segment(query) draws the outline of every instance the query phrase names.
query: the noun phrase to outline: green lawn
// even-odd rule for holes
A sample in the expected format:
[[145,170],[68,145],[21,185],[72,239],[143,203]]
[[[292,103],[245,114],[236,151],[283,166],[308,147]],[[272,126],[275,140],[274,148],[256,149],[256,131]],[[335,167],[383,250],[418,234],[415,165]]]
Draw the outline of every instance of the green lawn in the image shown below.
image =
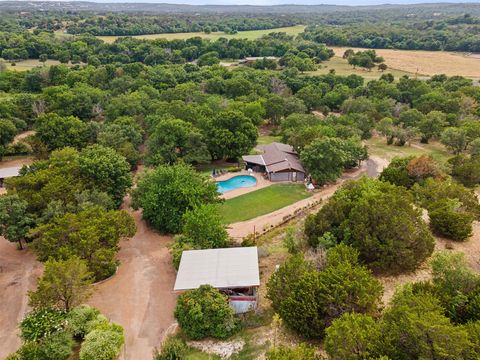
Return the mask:
[[224,216],[224,221],[228,224],[248,220],[263,215],[267,214],[301,200],[307,198],[312,195],[305,188],[304,184],[276,184],[265,188],[227,200],[220,206],[220,213]]
[[443,145],[438,142],[431,142],[428,144],[422,144],[417,141],[415,141],[410,145],[401,146],[387,145],[384,137],[373,137],[365,142],[367,146],[369,154],[390,160],[394,157],[399,156],[397,157],[429,155],[434,159],[441,163],[444,163],[452,156]]
[[271,144],[269,143],[277,142],[281,142],[281,136],[264,135],[260,135],[257,140],[257,144],[262,145]]
[[[295,36],[304,31],[305,26],[301,25],[295,26],[261,30],[241,31],[236,34],[226,34],[223,32],[215,32],[208,34],[202,32],[180,33],[174,33],[152,34],[133,36],[134,38],[151,40],[160,39],[172,40],[177,39],[186,39],[194,37],[203,37],[201,38],[216,40],[221,37],[229,39],[235,38],[239,38],[253,40],[259,38],[272,32],[284,32],[289,35],[293,35]],[[100,39],[107,43],[113,43],[120,36],[96,36]]]

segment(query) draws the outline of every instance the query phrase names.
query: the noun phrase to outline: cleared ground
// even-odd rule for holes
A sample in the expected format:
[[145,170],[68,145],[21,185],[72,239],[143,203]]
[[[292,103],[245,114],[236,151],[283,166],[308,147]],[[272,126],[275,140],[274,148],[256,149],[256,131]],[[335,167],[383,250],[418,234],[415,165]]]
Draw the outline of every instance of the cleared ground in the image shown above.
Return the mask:
[[60,63],[59,61],[55,60],[46,60],[45,64],[36,59],[29,59],[27,60],[17,61],[15,62],[15,66],[12,66],[10,62],[5,62],[6,67],[7,65],[7,70],[18,71],[26,71],[36,67],[42,66],[59,65]]
[[310,197],[312,194],[308,192],[303,184],[276,184],[271,186],[236,197],[225,201],[221,206],[220,212],[223,216],[225,223],[229,224],[247,220],[269,213],[306,198]]
[[[375,68],[370,71],[360,68],[355,69],[344,59],[340,56],[335,56],[327,61],[323,62],[318,70],[310,72],[306,72],[306,74],[313,75],[319,75],[328,74],[331,70],[335,70],[336,74],[346,76],[353,74],[361,76],[368,80],[378,79],[384,72],[382,72]],[[414,74],[409,72],[391,68],[390,68],[385,71],[385,73],[392,73],[396,79],[405,75],[413,76]],[[390,63],[386,62],[389,67],[390,67]]]
[[[284,32],[290,35],[297,35],[304,31],[305,26],[301,25],[288,27],[278,28],[261,30],[241,31],[236,34],[227,34],[223,32],[213,32],[209,34],[202,32],[180,33],[169,33],[157,34],[137,35],[132,37],[140,39],[149,39],[147,40],[164,39],[170,40],[179,39],[185,39],[194,37],[198,37],[215,40],[222,37],[227,39],[238,38],[247,39],[252,40],[268,34],[272,32]],[[113,43],[116,39],[122,36],[96,36],[100,39],[107,43]]]
[[[430,76],[437,74],[444,74],[449,76],[460,75],[473,78],[480,78],[480,59],[466,54],[441,51],[418,51],[385,49],[375,49],[378,55],[383,57],[388,67],[396,70],[414,74]],[[337,57],[341,57],[348,47],[332,47]],[[352,48],[356,51],[366,49],[356,48]]]
[[385,137],[379,137],[375,136],[365,142],[368,148],[369,155],[371,155],[390,160],[394,157],[429,155],[434,159],[441,163],[445,163],[449,158],[453,156],[441,143],[432,141],[428,144],[423,144],[417,141],[413,141],[411,144],[402,146],[388,145],[387,146]]

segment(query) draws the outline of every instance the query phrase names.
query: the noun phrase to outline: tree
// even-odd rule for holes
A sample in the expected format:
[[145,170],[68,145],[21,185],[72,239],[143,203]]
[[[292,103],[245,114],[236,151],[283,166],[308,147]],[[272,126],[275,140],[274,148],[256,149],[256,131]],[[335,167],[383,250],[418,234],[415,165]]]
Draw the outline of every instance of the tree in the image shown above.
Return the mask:
[[427,144],[430,139],[435,137],[439,137],[442,131],[447,125],[446,115],[439,111],[432,111],[423,118],[418,125],[419,130],[422,136],[422,142]]
[[456,155],[460,154],[466,149],[468,145],[467,134],[465,130],[459,128],[449,127],[442,132],[440,141]]
[[366,159],[366,151],[364,147],[360,145],[358,141],[354,140],[344,140],[337,138],[324,137],[315,140],[310,144],[305,147],[301,153],[301,159],[307,169],[315,182],[322,185],[328,182],[335,181],[341,174],[344,169],[350,167],[357,165],[362,160]]
[[109,194],[117,206],[120,205],[127,190],[132,184],[129,165],[124,156],[117,153],[114,149],[95,144],[84,149],[80,152],[79,161],[79,168],[80,174],[85,180],[87,187],[99,190]]
[[120,239],[126,237],[130,237],[135,234],[136,228],[133,218],[124,211],[107,211],[97,206],[90,206],[76,214],[68,213],[62,216],[54,217],[51,222],[39,226],[31,231],[29,235],[33,240],[33,249],[40,261],[47,261],[51,258],[58,260],[66,260],[72,256],[77,256],[84,260],[97,281],[108,277],[114,274],[117,264],[115,257]]
[[226,247],[228,239],[228,234],[223,223],[221,215],[219,214],[217,206],[214,204],[204,204],[187,211],[183,216],[183,224],[182,233],[183,241],[186,241],[201,249],[216,248]]
[[208,140],[207,140],[209,151],[214,159],[228,158],[235,159],[244,154],[247,154],[255,145],[258,135],[257,130],[253,123],[240,112],[236,111],[227,111],[220,113],[209,122],[207,132]]
[[438,164],[429,156],[423,155],[418,157],[411,156],[402,158],[397,157],[393,158],[389,165],[381,172],[380,179],[383,181],[387,181],[398,186],[403,186],[409,189],[416,183],[423,184],[427,178],[440,178],[441,174]]
[[396,272],[413,270],[420,264],[433,252],[434,240],[421,216],[421,211],[412,206],[412,198],[405,189],[391,184],[371,179],[363,178],[345,184],[322,208],[317,214],[308,217],[305,224],[305,234],[310,245],[316,247],[319,240],[325,233],[329,232],[336,238],[337,242],[351,245],[359,251],[361,261],[377,271]]
[[0,160],[1,160],[4,154],[5,148],[14,138],[17,133],[17,129],[13,122],[7,119],[0,119]]
[[34,221],[30,214],[27,213],[27,209],[28,203],[20,198],[17,194],[13,194],[7,195],[0,196],[0,235],[4,236],[8,241],[17,242],[20,249],[23,249],[22,241],[26,236],[30,228],[34,223]]
[[347,312],[374,313],[377,308],[382,287],[366,268],[358,264],[358,254],[355,250],[343,245],[330,249],[327,253],[326,266],[320,271],[315,270],[312,265],[304,260],[301,255],[295,255],[285,262],[271,277],[267,285],[267,297],[271,300],[274,310],[280,315],[287,326],[298,333],[310,338],[322,338],[325,329],[336,318]]
[[174,315],[183,331],[190,339],[196,340],[208,337],[225,338],[235,333],[238,329],[238,322],[235,316],[234,311],[229,305],[227,296],[221,293],[209,285],[202,285],[197,289],[188,291],[182,294],[178,297]]
[[381,337],[379,324],[369,315],[353,313],[345,313],[340,317],[333,321],[332,325],[326,330],[325,343],[325,348],[331,360],[346,360],[369,359],[376,355],[378,350],[376,348]]
[[387,141],[388,146],[389,145],[393,143],[394,135],[394,130],[393,119],[389,118],[384,118],[378,122],[376,126],[376,128],[382,135],[386,137]]
[[198,66],[209,66],[217,64],[219,64],[220,61],[218,57],[220,55],[216,52],[208,52],[210,53],[206,53],[200,56],[197,61]]
[[44,274],[40,279],[37,286],[37,290],[33,292],[29,291],[29,304],[35,308],[55,308],[62,309],[68,312],[69,310],[87,300],[91,294],[92,274],[88,271],[86,263],[78,257],[72,257],[66,260],[48,260],[45,264]]
[[382,71],[382,72],[386,70],[387,70],[388,66],[384,63],[380,63],[378,66],[378,70]]
[[124,339],[123,328],[117,325],[117,326],[106,329],[95,329],[87,334],[80,348],[79,357],[80,360],[109,360],[117,358],[122,350],[122,347],[124,343]]
[[464,155],[458,155],[448,160],[448,164],[451,165],[451,169],[450,173],[454,179],[458,181],[464,185],[468,187],[474,187],[480,183],[480,156],[476,156],[474,155],[469,157]]
[[393,359],[466,359],[471,347],[466,331],[459,327],[455,327],[443,313],[444,311],[435,297],[425,292],[421,292],[417,294],[412,291],[411,287],[407,286],[396,293],[389,308],[385,311],[381,325],[382,341],[382,349],[383,353]]
[[201,132],[191,124],[185,121],[178,119],[164,119],[159,122],[147,141],[149,154],[147,159],[149,163],[154,165],[165,164],[173,164],[180,160],[193,164],[207,162],[210,158],[204,138]]
[[474,220],[474,216],[468,212],[464,211],[461,206],[461,204],[458,200],[448,199],[444,199],[435,203],[429,211],[430,224],[434,232],[442,236],[458,241],[465,241],[472,235],[473,231],[472,225]]
[[36,123],[36,136],[40,141],[46,145],[49,151],[70,146],[78,149],[86,146],[89,141],[91,133],[88,125],[77,118],[72,116],[62,117],[54,113],[40,115]]
[[155,170],[146,172],[138,182],[137,188],[133,190],[133,206],[143,208],[143,216],[151,226],[162,232],[177,233],[182,229],[183,223],[182,218],[185,212],[201,205],[218,202],[218,193],[215,183],[195,171],[189,166],[182,164],[168,166],[159,166]]

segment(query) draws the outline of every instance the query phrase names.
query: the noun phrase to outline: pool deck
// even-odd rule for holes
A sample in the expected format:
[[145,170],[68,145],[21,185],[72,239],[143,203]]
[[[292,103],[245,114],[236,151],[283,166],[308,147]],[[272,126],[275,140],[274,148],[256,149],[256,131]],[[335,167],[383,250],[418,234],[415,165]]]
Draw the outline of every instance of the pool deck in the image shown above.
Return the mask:
[[226,192],[220,196],[224,200],[232,198],[254,191],[270,186],[273,183],[264,178],[261,173],[250,173],[245,170],[241,170],[243,171],[233,173],[229,173],[221,175],[222,176],[215,177],[214,181],[222,181],[227,180],[236,176],[247,175],[255,177],[257,181],[256,185],[250,187],[240,188]]

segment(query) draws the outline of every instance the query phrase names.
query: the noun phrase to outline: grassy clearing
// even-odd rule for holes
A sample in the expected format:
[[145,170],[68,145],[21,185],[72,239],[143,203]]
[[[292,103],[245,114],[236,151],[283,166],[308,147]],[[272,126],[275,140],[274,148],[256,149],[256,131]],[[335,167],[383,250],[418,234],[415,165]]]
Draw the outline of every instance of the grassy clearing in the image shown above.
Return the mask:
[[281,142],[281,136],[263,135],[261,135],[257,140],[257,144],[260,145],[264,145],[269,144],[275,142]]
[[390,160],[394,157],[399,156],[397,157],[428,155],[433,156],[431,157],[443,164],[452,156],[443,145],[437,142],[431,142],[428,144],[422,144],[418,142],[414,142],[410,145],[401,146],[387,145],[384,137],[373,137],[366,142],[367,147],[368,145],[369,154]]
[[18,71],[25,71],[33,69],[31,68],[46,66],[56,65],[60,64],[60,62],[56,60],[46,60],[45,64],[36,59],[30,59],[26,60],[18,61],[15,62],[16,66],[12,66],[10,62],[5,62],[6,66],[7,66],[7,70]]
[[[215,32],[208,34],[202,32],[180,33],[174,33],[152,34],[132,36],[135,38],[151,40],[160,39],[174,40],[175,39],[186,39],[194,37],[202,37],[202,38],[215,40],[222,37],[227,39],[238,38],[253,40],[273,32],[284,32],[290,35],[294,35],[295,36],[304,31],[305,26],[301,25],[288,27],[262,30],[241,31],[236,34],[226,34],[223,32]],[[112,43],[121,36],[96,36],[100,39],[107,43]]]
[[270,213],[277,210],[303,199],[310,197],[312,195],[305,188],[303,184],[276,184],[250,193],[226,200],[220,207],[220,213],[224,216],[224,221],[228,224],[247,220]]
[[[320,68],[318,70],[310,72],[306,72],[306,74],[313,75],[319,75],[328,74],[330,70],[335,70],[336,74],[339,75],[345,76],[353,74],[361,76],[368,80],[378,79],[383,73],[375,68],[369,71],[359,68],[354,69],[346,60],[338,56],[334,56],[334,57],[327,61],[322,63]],[[385,73],[392,73],[396,79],[405,75],[413,76],[415,74],[408,72],[391,68],[390,68],[385,71]],[[388,62],[385,63],[389,66],[391,65]]]
[[[392,69],[409,73],[430,76],[437,74],[444,74],[449,76],[460,75],[476,79],[480,78],[480,59],[460,53],[440,51],[419,51],[405,50],[383,49],[375,49],[377,53],[385,59],[385,63]],[[337,57],[342,56],[347,47],[332,47]],[[355,48],[353,50],[365,50]]]

